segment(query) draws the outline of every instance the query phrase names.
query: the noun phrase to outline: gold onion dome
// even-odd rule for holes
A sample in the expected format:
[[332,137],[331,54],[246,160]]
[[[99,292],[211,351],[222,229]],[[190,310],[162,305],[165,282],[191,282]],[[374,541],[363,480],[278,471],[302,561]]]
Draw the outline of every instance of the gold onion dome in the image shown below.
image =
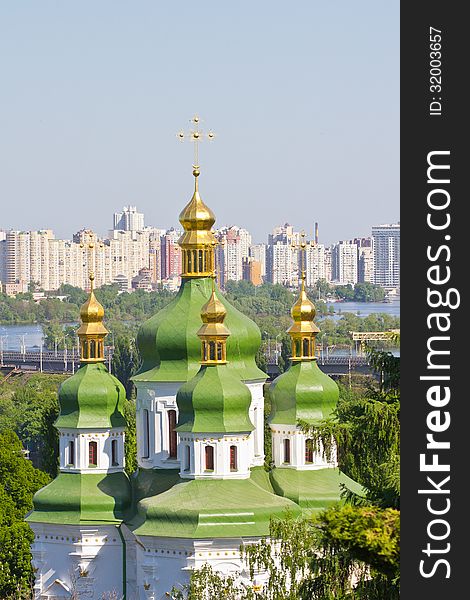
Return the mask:
[[193,195],[190,201],[181,212],[179,216],[179,220],[184,229],[188,232],[192,231],[209,232],[214,224],[216,219],[214,214],[210,208],[205,205],[200,196],[198,188],[198,177],[200,173],[199,168],[195,167],[193,171],[193,174],[195,178],[195,187]]
[[197,333],[202,343],[201,347],[203,364],[226,363],[226,340],[230,333],[224,322],[227,312],[223,304],[216,296],[215,281],[213,278],[213,286],[211,295],[209,299],[203,306],[201,310],[201,318],[203,323]]
[[104,337],[109,333],[103,324],[104,314],[104,307],[99,303],[94,294],[93,287],[94,276],[91,272],[90,277],[90,294],[86,302],[81,306],[80,313],[80,317],[82,322],[77,332],[80,341],[81,351],[81,362],[96,362],[104,360]]
[[302,277],[301,291],[298,299],[293,306],[291,310],[291,314],[294,322],[287,331],[292,339],[292,361],[307,360],[315,360],[315,338],[320,330],[314,322],[316,312],[314,304],[308,298],[305,289],[305,275],[303,272]]
[[301,289],[299,297],[291,309],[291,313],[294,323],[289,329],[288,332],[290,333],[298,331],[301,332],[319,332],[318,328],[313,321],[317,312],[314,305],[309,299],[305,290],[305,278],[303,275]]
[[195,180],[195,186],[192,198],[180,214],[179,219],[184,231],[178,242],[182,250],[182,277],[210,277],[215,270],[214,248],[216,244],[215,237],[211,229],[215,222],[215,217],[212,211],[202,202],[198,189],[198,177],[200,173],[198,166],[194,166],[193,173]]

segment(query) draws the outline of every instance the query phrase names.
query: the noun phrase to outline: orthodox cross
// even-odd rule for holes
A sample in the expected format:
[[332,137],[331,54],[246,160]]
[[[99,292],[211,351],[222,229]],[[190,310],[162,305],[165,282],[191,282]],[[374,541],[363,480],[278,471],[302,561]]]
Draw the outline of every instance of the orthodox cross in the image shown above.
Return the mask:
[[[88,274],[88,278],[90,282],[90,292],[93,291],[95,275],[94,270],[94,265],[96,258],[95,249],[96,245],[95,238],[95,234],[90,230],[86,230],[83,235],[83,240],[79,247],[85,248],[87,262]],[[103,248],[103,243],[98,243],[99,248]]]
[[307,248],[311,243],[305,240],[306,235],[303,230],[300,235],[301,239],[299,243],[292,242],[291,247],[296,250],[300,251],[300,261],[301,275],[301,279],[304,280],[306,276],[306,254]]
[[189,132],[185,132],[181,129],[177,134],[177,138],[182,142],[187,139],[194,143],[194,167],[199,167],[199,143],[206,139],[211,141],[215,138],[215,134],[211,129],[206,133],[200,130],[199,128],[201,120],[198,115],[194,115],[190,121],[192,123],[192,127]]

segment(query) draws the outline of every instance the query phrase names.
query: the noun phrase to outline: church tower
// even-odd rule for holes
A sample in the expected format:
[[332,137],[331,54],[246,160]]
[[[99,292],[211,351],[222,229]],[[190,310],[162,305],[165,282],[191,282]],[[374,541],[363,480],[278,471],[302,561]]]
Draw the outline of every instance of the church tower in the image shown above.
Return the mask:
[[[182,253],[182,263],[181,286],[175,299],[141,326],[137,339],[137,344],[142,361],[139,371],[133,378],[137,391],[137,416],[138,462],[141,469],[162,469],[177,471],[181,468],[176,427],[179,417],[176,395],[181,385],[191,379],[198,372],[200,365],[200,345],[197,334],[200,326],[200,313],[202,305],[207,302],[213,293],[213,275],[215,268],[215,248],[217,243],[212,230],[215,220],[212,210],[203,202],[199,190],[200,169],[196,150],[193,168],[194,190],[191,199],[181,212],[179,218],[183,231],[179,241]],[[264,403],[263,388],[267,375],[256,366],[255,357],[261,342],[260,332],[256,324],[230,304],[216,289],[215,298],[225,307],[226,313],[225,321],[232,334],[227,341],[227,353],[231,356],[227,368],[249,387],[252,398],[249,411],[254,428],[249,434],[250,454],[250,466],[260,466],[264,465]],[[199,119],[195,116],[192,121],[194,127],[189,136],[196,148],[204,134],[199,129]]]
[[334,442],[330,452],[325,452],[321,444],[303,432],[299,420],[312,426],[331,416],[339,398],[339,392],[337,384],[319,368],[315,354],[315,339],[319,331],[314,321],[316,312],[313,304],[307,296],[305,289],[305,272],[302,271],[300,294],[291,311],[293,323],[288,330],[292,343],[291,367],[273,381],[269,389],[272,410],[269,419],[272,438],[272,449],[274,466],[270,475],[273,488],[279,495],[289,498],[304,508],[318,510],[340,500],[341,483],[350,488],[360,492],[359,486],[338,470]]
[[251,456],[250,435],[254,428],[249,416],[251,397],[248,387],[228,369],[226,343],[230,333],[225,325],[226,309],[217,297],[215,291],[215,279],[213,279],[213,291],[207,303],[202,307],[201,316],[203,323],[198,332],[201,343],[201,367],[197,375],[179,389],[176,400],[179,410],[179,423],[177,429],[180,436],[180,476],[184,479],[245,479],[250,477]]
[[80,310],[81,325],[77,332],[81,350],[81,364],[76,373],[62,384],[59,391],[60,414],[54,424],[59,434],[59,474],[51,483],[37,492],[33,500],[34,510],[26,517],[35,535],[32,551],[35,574],[35,598],[70,598],[74,592],[92,598],[101,598],[101,594],[115,590],[124,595],[126,587],[122,567],[125,549],[120,526],[131,504],[130,482],[125,472],[124,444],[126,425],[123,408],[125,390],[121,383],[109,373],[104,363],[104,339],[108,332],[103,324],[104,312],[93,291],[93,274],[90,278],[91,289],[89,297]]

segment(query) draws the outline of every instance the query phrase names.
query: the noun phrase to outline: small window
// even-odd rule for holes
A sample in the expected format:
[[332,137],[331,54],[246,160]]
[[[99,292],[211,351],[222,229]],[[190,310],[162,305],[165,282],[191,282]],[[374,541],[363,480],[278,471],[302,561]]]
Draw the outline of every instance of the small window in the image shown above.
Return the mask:
[[96,343],[93,339],[90,343],[90,358],[96,358]]
[[307,439],[305,443],[305,464],[309,464],[313,463],[313,459],[314,449],[313,439]]
[[191,446],[187,445],[185,447],[184,465],[185,465],[184,471],[186,472],[190,471],[190,447]]
[[112,440],[111,445],[112,462],[112,466],[119,466],[118,455],[117,440]]
[[290,453],[290,441],[289,439],[285,439],[284,442],[284,463],[290,464],[291,460]]
[[75,448],[74,441],[70,441],[68,445],[68,465],[70,466],[74,466],[75,464]]
[[230,470],[232,471],[236,471],[238,470],[237,461],[237,447],[235,446],[230,446]]
[[198,257],[199,261],[198,264],[199,268],[199,272],[203,272],[203,250],[199,250],[198,253]]
[[213,471],[214,469],[214,447],[212,446],[206,446],[205,449],[205,470],[208,471]]
[[223,358],[223,347],[222,343],[217,343],[217,360],[222,360]]
[[310,352],[309,344],[309,340],[308,338],[304,338],[303,341],[303,356],[309,356]]
[[97,443],[96,441],[93,441],[89,442],[89,466],[97,466]]
[[175,431],[176,423],[176,410],[169,410],[168,413],[169,442],[169,458],[177,458],[177,432]]
[[149,429],[149,412],[146,408],[143,411],[143,453],[142,458],[149,458],[149,436],[150,438]]
[[215,359],[215,343],[214,341],[210,341],[209,344],[209,359],[212,361],[216,360]]

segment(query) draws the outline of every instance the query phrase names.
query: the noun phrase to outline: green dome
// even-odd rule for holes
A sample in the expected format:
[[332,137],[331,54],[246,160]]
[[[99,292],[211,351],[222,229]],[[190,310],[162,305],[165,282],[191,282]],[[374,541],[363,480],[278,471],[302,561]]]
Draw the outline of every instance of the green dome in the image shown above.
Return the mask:
[[287,509],[294,517],[300,514],[300,508],[287,498],[283,498],[274,494],[267,474],[262,467],[253,468],[249,479],[225,480],[181,480],[175,471],[169,473],[165,470],[152,470],[147,473],[139,472],[135,481],[137,489],[140,479],[150,480],[154,482],[145,481],[145,494],[137,503],[137,511],[133,518],[125,524],[138,536],[154,536],[158,537],[204,539],[263,536],[269,535],[270,518],[285,516]]
[[104,364],[100,362],[82,365],[77,372],[63,383],[59,390],[59,396],[60,414],[54,425],[58,428],[88,428],[93,429],[115,427],[126,427],[126,422],[124,416],[123,404],[126,396],[124,387],[117,378],[110,374]]
[[61,472],[52,482],[37,492],[33,498],[34,509],[28,516],[26,520],[30,522],[39,522],[65,524],[79,524],[118,523],[123,520],[131,506],[132,495],[130,481],[124,472],[94,474],[66,473]]
[[202,366],[196,376],[182,385],[178,391],[176,398],[179,411],[179,417],[177,431],[182,432],[211,433],[226,433],[251,432],[254,428],[249,418],[249,409],[251,401],[251,394],[249,390],[225,364]]
[[329,416],[335,408],[339,397],[339,391],[336,383],[327,375],[320,370],[316,360],[293,363],[288,370],[276,378],[270,386],[268,391],[272,406],[269,422],[273,424],[296,424],[299,419],[313,424]]
[[[138,348],[143,361],[139,371],[133,381],[186,381],[192,378],[199,370],[201,358],[201,345],[197,333],[201,325],[201,309],[211,296],[212,290],[212,277],[202,278],[183,278],[179,292],[173,301],[141,326],[137,339]],[[261,342],[260,331],[255,323],[227,302],[221,293],[217,291],[217,297],[228,311],[224,322],[232,334],[227,341],[228,368],[236,373],[240,380],[255,380],[266,379],[266,374],[257,367],[255,357]]]

